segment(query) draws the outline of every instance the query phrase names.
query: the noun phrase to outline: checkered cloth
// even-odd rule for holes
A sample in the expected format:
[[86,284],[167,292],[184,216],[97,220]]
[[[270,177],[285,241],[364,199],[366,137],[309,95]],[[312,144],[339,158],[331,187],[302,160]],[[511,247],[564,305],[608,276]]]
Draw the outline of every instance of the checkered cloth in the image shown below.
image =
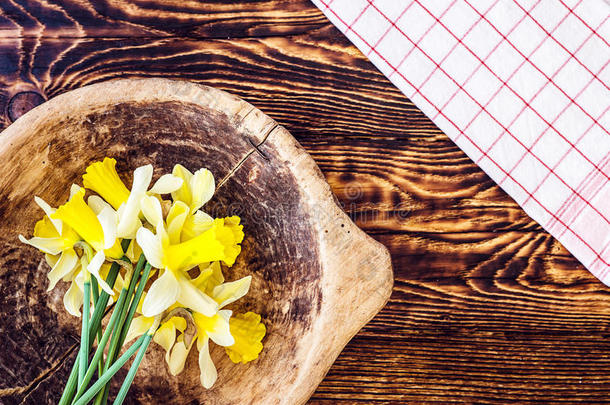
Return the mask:
[[610,69],[606,68],[610,60],[610,5],[602,0],[540,0],[536,1],[480,0],[312,0],[326,15],[379,69],[474,161],[523,207],[525,211],[555,237],[600,280],[610,286],[610,114]]

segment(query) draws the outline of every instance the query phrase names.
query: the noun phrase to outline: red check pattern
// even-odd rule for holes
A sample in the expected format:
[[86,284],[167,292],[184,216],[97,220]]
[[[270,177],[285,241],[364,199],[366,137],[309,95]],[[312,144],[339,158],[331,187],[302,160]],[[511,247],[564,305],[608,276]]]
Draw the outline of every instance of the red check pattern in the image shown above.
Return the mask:
[[600,280],[610,286],[610,126],[610,43],[610,5],[602,0],[312,0],[345,35],[406,95],[523,207],[525,211],[553,235]]

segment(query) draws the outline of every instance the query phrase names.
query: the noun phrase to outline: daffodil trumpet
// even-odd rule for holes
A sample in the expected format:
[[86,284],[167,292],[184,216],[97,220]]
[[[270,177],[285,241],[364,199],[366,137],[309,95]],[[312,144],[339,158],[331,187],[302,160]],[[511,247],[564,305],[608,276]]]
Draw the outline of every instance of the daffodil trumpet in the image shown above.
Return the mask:
[[[151,340],[163,347],[170,374],[176,375],[182,372],[191,349],[196,344],[199,354],[200,381],[205,388],[210,388],[218,378],[208,349],[212,343],[222,346],[234,363],[247,363],[257,359],[263,347],[262,342],[266,329],[260,315],[254,313],[234,314],[230,306],[249,292],[252,281],[251,276],[225,282],[224,272],[238,261],[244,234],[241,219],[236,216],[214,218],[206,212],[206,205],[215,193],[215,182],[212,173],[204,167],[193,172],[178,163],[170,173],[162,174],[151,187],[154,171],[150,163],[134,169],[130,189],[117,171],[117,160],[106,158],[87,167],[83,176],[83,187],[72,185],[67,202],[54,208],[37,196],[34,201],[44,212],[42,219],[36,223],[32,238],[18,237],[21,241],[43,252],[50,267],[48,291],[52,290],[62,282],[70,283],[62,301],[69,314],[81,317],[81,340],[78,353],[60,401],[60,405],[89,403],[92,399],[96,405],[106,405],[108,398],[110,380],[131,357],[136,355],[114,402],[118,405],[123,403]],[[100,326],[105,312],[111,313],[106,328]],[[122,347],[137,337],[137,341],[120,354]],[[111,297],[115,305],[107,312]]]

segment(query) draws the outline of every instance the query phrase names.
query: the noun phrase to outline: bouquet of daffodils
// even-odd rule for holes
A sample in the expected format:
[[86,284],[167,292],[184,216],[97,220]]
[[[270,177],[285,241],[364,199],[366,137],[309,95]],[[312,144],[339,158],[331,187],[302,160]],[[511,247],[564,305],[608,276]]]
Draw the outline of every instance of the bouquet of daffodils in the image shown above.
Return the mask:
[[[65,309],[72,315],[82,317],[80,349],[59,404],[104,404],[108,401],[109,381],[135,355],[134,359],[113,404],[122,404],[151,340],[163,347],[169,370],[175,376],[183,370],[187,356],[195,342],[198,349],[201,385],[210,389],[218,376],[209,353],[210,340],[223,347],[232,361],[246,363],[258,357],[266,330],[260,316],[252,312],[234,315],[227,306],[244,296],[250,289],[251,276],[225,283],[223,268],[232,266],[240,252],[244,235],[239,217],[213,218],[201,209],[212,197],[215,190],[214,178],[209,170],[201,169],[193,173],[180,165],[174,166],[172,173],[163,175],[149,189],[154,169],[150,164],[135,169],[130,191],[116,172],[116,159],[106,158],[90,165],[83,176],[83,187],[72,185],[68,202],[55,209],[40,198],[34,199],[46,215],[35,225],[33,237],[29,240],[20,235],[20,240],[42,251],[51,269],[48,274],[50,291],[61,280],[71,284],[64,296]],[[101,322],[106,312],[109,316],[106,327]]]

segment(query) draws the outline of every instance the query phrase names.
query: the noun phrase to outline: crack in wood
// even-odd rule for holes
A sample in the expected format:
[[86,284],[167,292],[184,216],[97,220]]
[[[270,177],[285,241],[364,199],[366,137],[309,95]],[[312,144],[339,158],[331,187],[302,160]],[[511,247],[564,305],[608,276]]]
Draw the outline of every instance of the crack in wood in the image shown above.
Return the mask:
[[23,398],[20,402],[20,404],[23,404],[28,395],[38,386],[45,380],[55,374],[56,371],[63,365],[65,361],[79,345],[74,343],[59,360],[47,370],[42,373],[37,377],[29,384],[25,386],[19,387],[0,389],[0,398],[5,397],[12,395],[18,394],[22,394]]
[[218,184],[216,188],[217,190],[221,188],[239,169],[249,158],[253,153],[258,153],[262,156],[265,161],[270,161],[269,157],[263,152],[259,149],[266,141],[272,132],[280,126],[276,122],[271,129],[267,132],[261,141],[257,144],[254,143],[251,138],[247,138],[248,142],[252,145],[252,149],[246,153],[246,155],[238,162],[235,165],[229,172]]
[[25,404],[28,397],[42,382],[51,377],[62,367],[64,363],[79,345],[80,344],[74,344],[58,361],[56,364],[32,381],[26,389],[23,398],[20,402],[20,405]]

